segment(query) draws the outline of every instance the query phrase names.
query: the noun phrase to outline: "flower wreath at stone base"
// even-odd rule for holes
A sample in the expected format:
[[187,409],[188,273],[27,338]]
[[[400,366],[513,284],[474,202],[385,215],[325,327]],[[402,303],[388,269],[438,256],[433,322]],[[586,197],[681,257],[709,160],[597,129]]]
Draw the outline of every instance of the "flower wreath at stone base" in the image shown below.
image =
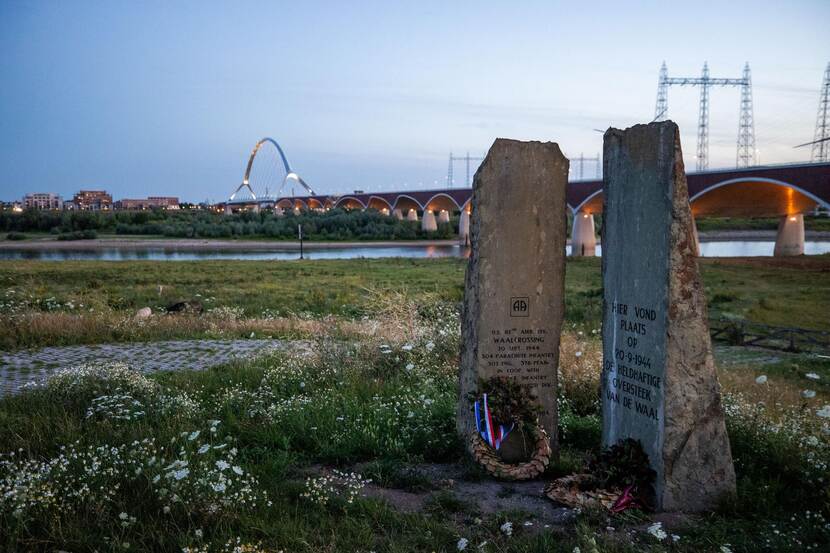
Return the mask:
[[535,438],[535,450],[529,461],[516,464],[508,464],[500,459],[496,450],[492,447],[474,431],[470,438],[470,450],[473,457],[489,474],[497,478],[514,481],[533,479],[543,474],[549,464],[552,453],[548,436],[544,429],[537,425],[532,428],[532,433]]

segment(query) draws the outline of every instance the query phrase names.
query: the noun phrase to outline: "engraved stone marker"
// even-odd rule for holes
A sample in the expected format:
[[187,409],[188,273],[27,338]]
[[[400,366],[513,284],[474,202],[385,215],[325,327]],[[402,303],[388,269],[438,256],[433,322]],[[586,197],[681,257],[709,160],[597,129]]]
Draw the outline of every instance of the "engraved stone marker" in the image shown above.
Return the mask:
[[735,492],[735,476],[712,353],[705,298],[698,271],[690,206],[677,124],[669,121],[633,127],[624,131],[609,129],[604,136],[604,204],[602,273],[604,286],[602,398],[603,414],[603,445],[607,447],[631,436],[641,442],[657,475],[655,486],[657,509],[697,511],[713,508],[722,495]]
[[473,187],[471,234],[472,250],[466,274],[461,352],[460,395],[457,419],[458,432],[466,439],[476,429],[467,394],[476,391],[480,379],[506,376],[526,386],[542,407],[541,426],[548,432],[553,450],[557,451],[557,373],[560,335],[564,309],[564,286],[566,219],[566,189],[569,164],[556,143],[526,142],[497,138],[475,176]]

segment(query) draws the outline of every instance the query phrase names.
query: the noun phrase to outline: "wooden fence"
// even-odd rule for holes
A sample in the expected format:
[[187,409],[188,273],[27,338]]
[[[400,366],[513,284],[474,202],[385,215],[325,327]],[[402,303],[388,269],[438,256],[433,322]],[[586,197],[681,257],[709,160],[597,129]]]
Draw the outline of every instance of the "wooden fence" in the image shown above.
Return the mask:
[[714,319],[709,321],[712,339],[730,343],[734,345],[753,346],[795,352],[821,352],[830,353],[830,332],[804,329],[800,328],[778,327],[742,320]]

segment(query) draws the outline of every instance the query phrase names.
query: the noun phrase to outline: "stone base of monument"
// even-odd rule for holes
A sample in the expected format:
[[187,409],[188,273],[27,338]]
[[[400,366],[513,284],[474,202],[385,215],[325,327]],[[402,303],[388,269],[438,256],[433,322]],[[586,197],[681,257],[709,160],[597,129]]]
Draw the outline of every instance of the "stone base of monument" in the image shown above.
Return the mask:
[[475,432],[470,438],[470,450],[473,457],[491,476],[506,480],[527,480],[535,478],[543,474],[550,462],[552,451],[548,435],[542,428],[537,426],[532,432],[534,445],[532,454],[526,462],[510,463],[501,457],[498,451],[488,444]]
[[500,457],[505,463],[514,464],[523,463],[529,461],[535,451],[536,445],[533,434],[523,427],[512,430],[502,442],[498,451]]

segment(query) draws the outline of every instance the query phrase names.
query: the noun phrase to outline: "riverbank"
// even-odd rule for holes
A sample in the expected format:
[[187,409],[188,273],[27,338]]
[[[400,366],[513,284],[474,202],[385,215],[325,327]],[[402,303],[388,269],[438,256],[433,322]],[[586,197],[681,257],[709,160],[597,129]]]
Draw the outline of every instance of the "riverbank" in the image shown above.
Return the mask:
[[[30,240],[0,240],[0,250],[27,250],[31,251],[46,250],[85,250],[89,251],[118,249],[123,250],[232,251],[243,250],[250,251],[292,251],[300,249],[300,241],[266,240],[241,240],[147,238],[143,237],[117,238],[102,238],[87,240],[59,240],[50,237]],[[460,245],[458,239],[447,239],[433,240],[424,239],[418,240],[348,241],[303,241],[303,248],[310,251],[326,249],[433,247],[448,247]],[[699,232],[700,242],[751,241],[775,241],[776,231],[764,230],[719,230]],[[806,241],[830,241],[830,231],[806,231],[805,235]]]
[[[102,238],[89,240],[65,240],[47,239],[16,241],[4,240],[0,241],[0,249],[11,250],[100,250],[117,249],[132,250],[162,249],[195,251],[227,251],[244,249],[250,251],[280,251],[300,249],[300,241],[228,240],[200,239],[133,238]],[[399,240],[377,241],[303,241],[303,248],[307,250],[364,248],[409,247],[442,247],[459,245],[459,240]]]

